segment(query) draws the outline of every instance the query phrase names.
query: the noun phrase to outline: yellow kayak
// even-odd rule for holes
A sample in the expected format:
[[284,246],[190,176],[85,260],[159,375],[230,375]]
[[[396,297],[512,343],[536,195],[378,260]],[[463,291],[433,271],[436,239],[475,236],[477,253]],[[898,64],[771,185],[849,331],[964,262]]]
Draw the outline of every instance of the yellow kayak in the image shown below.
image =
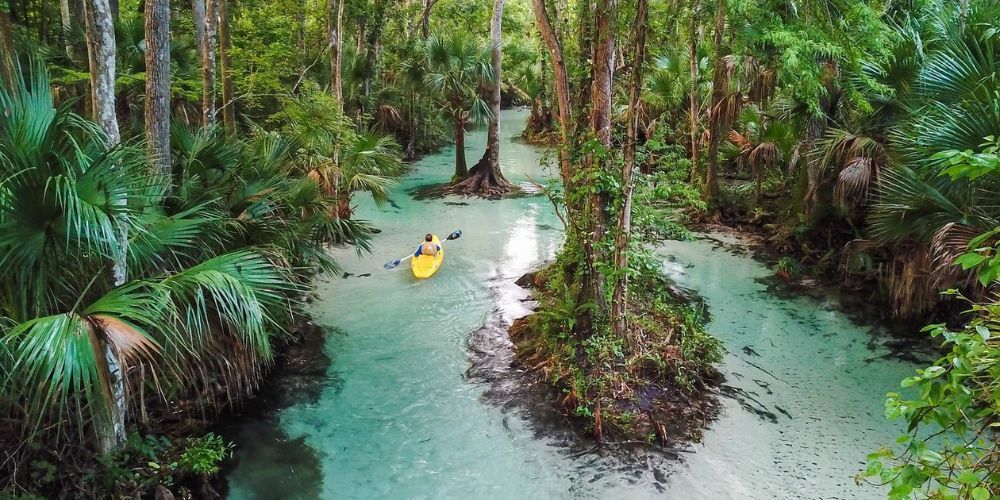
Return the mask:
[[[441,250],[434,256],[421,255],[411,259],[411,267],[413,274],[416,278],[424,279],[433,276],[438,270],[443,262],[444,254],[443,246],[441,246]],[[440,241],[437,235],[434,234],[431,242],[440,246]]]

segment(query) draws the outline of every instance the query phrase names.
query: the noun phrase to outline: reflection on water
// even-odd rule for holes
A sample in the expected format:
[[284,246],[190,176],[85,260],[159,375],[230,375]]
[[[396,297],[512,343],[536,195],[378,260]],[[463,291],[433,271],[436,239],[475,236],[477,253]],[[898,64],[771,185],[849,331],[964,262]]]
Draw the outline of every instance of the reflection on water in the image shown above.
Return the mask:
[[[484,326],[525,314],[524,292],[509,284],[524,272],[553,257],[562,239],[561,224],[543,195],[493,201],[452,197],[441,200],[416,200],[406,194],[416,186],[447,181],[453,172],[454,151],[447,149],[418,163],[413,173],[394,190],[395,207],[378,208],[362,199],[356,217],[374,220],[383,231],[373,241],[373,254],[358,259],[351,248],[333,252],[351,278],[331,277],[321,281],[313,310],[317,323],[345,332],[330,338],[324,348],[336,358],[327,375],[340,381],[279,412],[275,418],[249,422],[238,431],[239,461],[229,480],[231,498],[643,498],[667,495],[678,498],[858,497],[877,493],[854,487],[850,479],[871,447],[896,435],[881,417],[881,395],[911,368],[893,360],[865,365],[871,333],[850,323],[830,305],[811,300],[779,300],[754,281],[768,271],[751,259],[719,250],[704,242],[666,244],[661,251],[674,279],[704,296],[712,315],[711,330],[725,340],[730,352],[722,368],[729,380],[724,412],[698,445],[680,459],[639,449],[622,456],[588,452],[590,447],[527,417],[527,407],[496,397],[490,376],[465,377],[470,365],[469,337]],[[406,266],[384,272],[381,264],[406,254],[427,231],[445,234],[461,228],[464,237],[448,243],[446,260],[435,278],[416,282]],[[509,140],[521,130],[528,113],[504,113],[502,167],[509,180],[526,187],[550,174],[538,166],[541,154],[532,147]],[[476,156],[485,148],[483,132],[469,135],[468,155]]]

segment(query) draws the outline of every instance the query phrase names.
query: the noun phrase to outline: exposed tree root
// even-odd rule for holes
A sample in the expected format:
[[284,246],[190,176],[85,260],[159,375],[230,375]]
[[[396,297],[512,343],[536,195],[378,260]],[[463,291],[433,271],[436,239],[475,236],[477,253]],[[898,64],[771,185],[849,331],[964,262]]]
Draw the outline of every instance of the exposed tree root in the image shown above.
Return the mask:
[[469,175],[448,187],[447,191],[452,193],[488,197],[500,197],[514,190],[514,186],[504,177],[499,167],[493,168],[488,164],[488,153],[469,171]]

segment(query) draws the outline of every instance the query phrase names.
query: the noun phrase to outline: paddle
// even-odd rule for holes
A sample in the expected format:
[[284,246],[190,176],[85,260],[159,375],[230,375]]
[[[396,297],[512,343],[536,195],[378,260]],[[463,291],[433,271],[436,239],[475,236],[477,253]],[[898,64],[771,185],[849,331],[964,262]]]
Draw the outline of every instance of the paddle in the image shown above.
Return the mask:
[[[404,261],[413,257],[414,256],[412,253],[403,258],[388,262],[384,266],[385,269],[392,269],[397,267]],[[458,239],[462,234],[461,230],[456,230],[449,235],[445,241]]]

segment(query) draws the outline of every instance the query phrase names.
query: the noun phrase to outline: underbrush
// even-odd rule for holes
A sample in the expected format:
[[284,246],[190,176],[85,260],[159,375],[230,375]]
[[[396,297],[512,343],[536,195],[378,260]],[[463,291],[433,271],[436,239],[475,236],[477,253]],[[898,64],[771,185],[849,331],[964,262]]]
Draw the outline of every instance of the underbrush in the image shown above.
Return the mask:
[[702,310],[673,296],[665,279],[657,275],[647,274],[633,282],[629,299],[628,334],[624,339],[613,335],[605,320],[600,322],[588,336],[575,333],[575,322],[581,307],[575,301],[577,291],[568,286],[563,267],[558,261],[535,276],[538,312],[517,322],[510,328],[520,362],[538,373],[540,378],[558,388],[563,394],[559,402],[564,413],[577,419],[600,441],[610,437],[631,441],[670,443],[676,441],[696,440],[713,411],[713,404],[705,389],[719,377],[713,365],[721,360],[723,349],[721,342],[705,332]]
[[132,432],[115,452],[105,455],[97,455],[88,460],[69,464],[65,456],[61,456],[53,450],[39,450],[34,459],[24,465],[27,471],[22,475],[32,483],[29,489],[45,497],[27,495],[18,496],[12,492],[0,491],[0,498],[58,498],[66,492],[64,476],[70,470],[80,478],[73,485],[74,496],[92,498],[150,498],[164,489],[176,491],[183,498],[209,498],[217,496],[209,483],[209,478],[218,472],[220,463],[230,455],[233,445],[211,432],[199,437],[186,437],[172,438],[161,435]]

